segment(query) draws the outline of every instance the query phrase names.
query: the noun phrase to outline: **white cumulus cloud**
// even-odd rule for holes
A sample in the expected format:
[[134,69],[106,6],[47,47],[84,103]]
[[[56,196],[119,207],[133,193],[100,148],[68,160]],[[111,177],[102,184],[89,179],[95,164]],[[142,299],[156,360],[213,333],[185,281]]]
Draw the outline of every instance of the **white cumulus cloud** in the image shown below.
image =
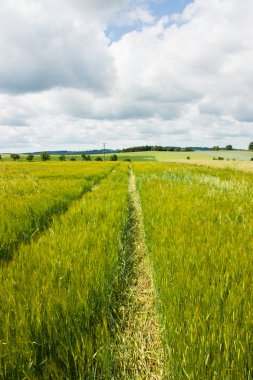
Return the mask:
[[[98,0],[93,2],[77,0],[70,1],[50,0],[12,0],[0,3],[0,129],[3,137],[0,143],[0,151],[21,150],[62,148],[79,149],[96,147],[104,141],[113,147],[119,147],[147,143],[169,145],[225,145],[230,142],[235,146],[246,147],[253,138],[253,114],[251,102],[253,95],[253,21],[253,0],[196,0],[187,6],[182,14],[166,15],[159,19],[149,10],[148,1]],[[137,28],[126,33],[117,41],[110,41],[104,32],[109,24],[115,24],[139,24]]]

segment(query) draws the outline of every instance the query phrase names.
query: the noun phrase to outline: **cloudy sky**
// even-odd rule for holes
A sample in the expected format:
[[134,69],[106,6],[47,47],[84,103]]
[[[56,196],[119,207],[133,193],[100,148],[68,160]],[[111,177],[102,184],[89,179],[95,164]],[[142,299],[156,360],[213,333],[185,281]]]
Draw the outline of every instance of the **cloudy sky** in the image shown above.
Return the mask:
[[194,146],[231,145],[246,149],[253,136],[253,0],[48,0],[9,0],[0,2],[0,152],[19,152],[55,149],[69,149],[73,150],[101,148],[104,141],[107,147],[116,148],[147,144]]

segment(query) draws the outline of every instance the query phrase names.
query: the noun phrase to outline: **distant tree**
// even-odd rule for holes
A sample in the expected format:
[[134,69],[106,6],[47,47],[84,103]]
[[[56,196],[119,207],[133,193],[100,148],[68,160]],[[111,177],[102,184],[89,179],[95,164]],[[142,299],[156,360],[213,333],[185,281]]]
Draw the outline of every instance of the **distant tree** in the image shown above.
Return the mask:
[[57,158],[61,161],[65,161],[66,160],[66,156],[65,155],[61,155]]
[[32,160],[33,162],[34,156],[33,154],[32,154],[28,154],[26,158],[26,160],[31,162]]
[[83,161],[91,161],[91,157],[90,154],[81,154],[81,157]]
[[180,147],[176,147],[175,146],[174,151],[178,152],[182,150],[182,148]]
[[187,152],[191,152],[195,150],[191,147],[186,147],[185,150]]
[[117,161],[118,159],[117,155],[115,154],[114,154],[110,157],[110,161]]
[[253,140],[249,145],[248,149],[252,151],[253,151]]
[[76,158],[75,157],[71,157],[70,160],[71,161],[76,161]]
[[148,145],[144,146],[142,146],[134,147],[126,148],[121,151],[125,152],[134,152],[147,151],[151,151],[153,147]]
[[127,162],[131,162],[131,159],[129,158],[125,158],[124,161]]
[[103,161],[101,157],[99,156],[98,155],[95,159],[95,161]]
[[233,150],[233,149],[232,145],[227,145],[226,148],[226,150]]
[[187,160],[190,160],[190,156],[187,156]]
[[12,161],[20,160],[20,155],[18,154],[12,154],[11,153],[10,158],[14,160]]
[[50,160],[50,154],[46,152],[42,152],[40,155],[42,161],[46,161]]
[[0,160],[2,160],[2,155],[0,153]]
[[252,156],[250,160],[253,161],[253,157]]
[[151,149],[151,151],[166,151],[166,147],[165,149],[164,147],[155,145],[156,146],[152,146]]
[[214,151],[219,151],[220,150],[219,146],[213,146],[212,149]]

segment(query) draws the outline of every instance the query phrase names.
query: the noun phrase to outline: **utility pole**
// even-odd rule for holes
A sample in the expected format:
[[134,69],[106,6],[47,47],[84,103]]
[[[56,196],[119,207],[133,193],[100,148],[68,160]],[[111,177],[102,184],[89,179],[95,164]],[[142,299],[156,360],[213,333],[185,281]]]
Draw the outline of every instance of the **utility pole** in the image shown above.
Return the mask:
[[103,143],[103,159],[105,162],[105,143]]

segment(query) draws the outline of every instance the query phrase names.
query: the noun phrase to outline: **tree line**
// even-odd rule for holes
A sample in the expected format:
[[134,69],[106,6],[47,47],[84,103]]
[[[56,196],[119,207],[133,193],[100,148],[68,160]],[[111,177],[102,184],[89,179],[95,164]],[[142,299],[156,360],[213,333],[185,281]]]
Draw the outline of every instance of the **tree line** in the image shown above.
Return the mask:
[[[42,152],[40,155],[41,162],[42,161],[48,161],[51,159],[51,155],[50,154],[46,152]],[[12,153],[14,154],[10,154],[10,158],[14,161],[18,161],[21,159],[21,155],[20,154]],[[83,154],[81,155],[82,161],[92,161],[92,158],[90,154]],[[34,159],[35,155],[33,154],[28,154],[25,159],[30,162],[32,162]],[[110,156],[109,160],[112,161],[117,161],[118,159],[117,155],[115,154],[114,154]],[[58,157],[59,161],[66,161],[66,155],[61,155]],[[102,157],[100,156],[96,156],[94,160],[97,161],[103,161]],[[70,161],[76,161],[76,157],[70,157]],[[0,153],[0,160],[2,160],[2,156]]]
[[[133,152],[156,151],[185,151],[187,152],[194,151],[194,148],[190,147],[180,148],[182,147],[168,147],[156,146],[146,145],[144,146],[132,147],[123,149],[122,152]],[[51,158],[50,154],[46,152],[41,152],[40,157],[41,161],[47,161]],[[9,157],[14,161],[19,161],[21,158],[20,154],[12,153]],[[83,161],[92,161],[91,154],[82,154],[81,157]],[[27,161],[33,161],[35,156],[34,154],[29,154],[25,157]],[[110,155],[110,161],[117,161],[118,159],[117,154]],[[61,155],[57,158],[61,161],[66,161],[66,155]],[[248,150],[253,152],[253,141],[249,143]],[[221,148],[218,146],[213,146],[211,149],[218,152]],[[227,150],[233,150],[233,146],[229,144],[224,148]],[[102,156],[96,156],[94,160],[97,161],[103,161]],[[70,157],[70,161],[76,161],[76,157]],[[4,159],[0,153],[0,160]]]
[[146,145],[144,146],[139,146],[127,148],[122,149],[123,154],[124,153],[131,152],[136,152],[155,151],[188,151],[186,152],[194,151],[194,148],[190,147],[184,147],[186,148],[178,147],[165,147],[157,145],[151,146],[153,145]]

